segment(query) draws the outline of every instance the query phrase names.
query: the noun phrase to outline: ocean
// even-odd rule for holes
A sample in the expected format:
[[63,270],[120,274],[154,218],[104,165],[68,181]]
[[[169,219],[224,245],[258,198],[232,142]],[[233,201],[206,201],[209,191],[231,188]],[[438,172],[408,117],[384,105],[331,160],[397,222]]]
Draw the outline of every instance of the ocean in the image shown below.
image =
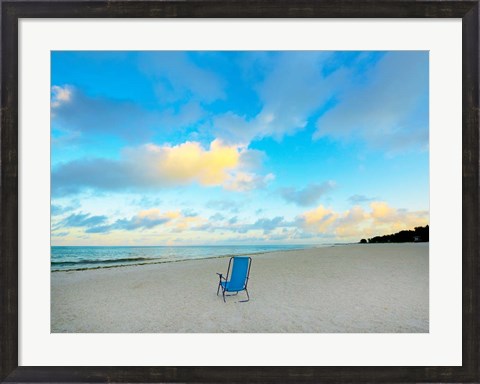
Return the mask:
[[136,246],[51,246],[51,271],[61,271],[91,269],[152,263],[159,263],[227,256],[249,255],[282,250],[287,250],[311,248],[313,246],[305,245],[239,245],[235,246],[144,246],[140,247]]

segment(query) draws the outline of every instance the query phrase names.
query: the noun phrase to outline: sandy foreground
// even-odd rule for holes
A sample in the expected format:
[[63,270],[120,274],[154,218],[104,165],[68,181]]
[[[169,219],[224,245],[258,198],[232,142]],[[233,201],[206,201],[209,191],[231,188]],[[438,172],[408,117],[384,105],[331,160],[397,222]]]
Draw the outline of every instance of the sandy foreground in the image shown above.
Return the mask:
[[227,298],[227,304],[216,294],[218,282],[217,272],[226,274],[229,258],[220,258],[82,271],[51,273],[51,331],[59,332],[169,333],[173,332],[206,333],[233,332],[256,333],[308,332],[321,333],[362,333],[369,332],[396,333],[400,332],[415,333],[429,331],[429,286],[428,243],[420,244],[379,244],[345,245],[297,251],[277,252],[253,255],[249,285],[250,301],[244,304],[245,292]]

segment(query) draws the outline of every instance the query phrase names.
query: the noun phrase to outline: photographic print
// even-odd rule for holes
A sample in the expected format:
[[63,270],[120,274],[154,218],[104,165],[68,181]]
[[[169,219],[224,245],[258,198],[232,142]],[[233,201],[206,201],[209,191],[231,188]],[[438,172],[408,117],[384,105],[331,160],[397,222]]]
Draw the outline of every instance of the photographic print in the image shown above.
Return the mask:
[[51,51],[51,333],[429,333],[429,53],[425,51]]

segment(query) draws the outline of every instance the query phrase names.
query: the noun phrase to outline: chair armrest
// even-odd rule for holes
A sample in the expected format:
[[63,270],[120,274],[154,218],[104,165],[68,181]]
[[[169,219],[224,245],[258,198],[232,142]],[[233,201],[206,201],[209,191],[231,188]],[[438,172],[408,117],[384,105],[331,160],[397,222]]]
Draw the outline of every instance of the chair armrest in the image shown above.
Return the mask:
[[218,277],[221,279],[227,280],[223,277],[223,274],[219,273],[215,273],[220,276]]

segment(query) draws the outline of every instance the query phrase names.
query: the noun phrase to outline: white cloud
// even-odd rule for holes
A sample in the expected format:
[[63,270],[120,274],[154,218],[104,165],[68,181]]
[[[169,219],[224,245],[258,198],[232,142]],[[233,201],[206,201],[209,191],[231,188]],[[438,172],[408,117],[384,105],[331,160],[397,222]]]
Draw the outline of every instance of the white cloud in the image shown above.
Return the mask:
[[206,70],[196,65],[190,58],[188,52],[174,51],[167,52],[152,52],[147,55],[143,55],[140,64],[144,72],[152,78],[156,83],[156,90],[159,100],[162,105],[173,103],[184,98],[209,103],[224,97],[223,82],[214,72]]
[[86,136],[92,139],[95,134],[104,133],[138,141],[151,136],[153,132],[153,127],[164,117],[159,113],[148,113],[135,103],[129,100],[121,100],[98,96],[92,97],[84,93],[79,89],[70,85],[55,85],[51,87],[52,93],[51,104],[52,122],[64,132],[69,133],[75,140]]
[[167,135],[173,132],[191,127],[205,118],[206,112],[198,101],[190,101],[173,106],[167,106],[149,110],[145,109],[140,105],[130,100],[114,99],[102,96],[92,96],[85,94],[82,90],[70,85],[54,85],[51,89],[51,108],[52,120],[56,129],[60,131],[71,140],[78,140],[84,138],[91,140],[98,134],[107,134],[120,137],[127,140],[136,142],[149,139],[156,133]]
[[188,229],[194,224],[205,221],[201,218],[196,216],[187,216],[178,211],[172,211],[162,212],[157,209],[150,209],[148,210],[142,210],[129,219],[119,219],[112,223],[111,224],[91,225],[85,230],[85,233],[105,234],[114,231],[123,231],[150,230],[161,226],[162,231],[181,232]]
[[51,103],[52,108],[56,108],[60,107],[63,103],[67,103],[71,100],[72,94],[72,87],[68,85],[64,86],[52,86],[51,90],[52,94],[52,98]]
[[350,196],[348,200],[353,203],[355,204],[359,204],[374,201],[379,199],[376,197],[370,197],[363,195],[359,194],[355,194],[355,195]]
[[224,187],[228,190],[241,191],[248,191],[256,189],[262,189],[266,188],[271,181],[276,177],[271,173],[264,175],[259,175],[251,173],[242,172],[238,172],[230,177],[226,182]]
[[428,144],[428,89],[429,83],[428,52],[388,52],[376,65],[371,67],[364,75],[362,79],[352,79],[352,86],[338,94],[339,104],[317,120],[317,130],[314,137],[319,138],[325,136],[343,140],[362,139],[370,145],[374,147],[386,149],[393,153],[402,150],[413,147],[425,149]]
[[269,73],[257,89],[262,105],[261,111],[252,118],[240,115],[232,111],[222,114],[213,120],[214,133],[228,143],[247,144],[253,140],[265,137],[273,137],[279,141],[284,135],[290,135],[305,128],[309,119],[330,97],[333,85],[338,81],[337,76],[342,76],[340,70],[334,75],[327,77],[322,74],[322,68],[325,61],[331,56],[332,52],[290,52],[286,53],[278,53],[270,59],[275,63],[269,65]]
[[294,203],[300,206],[309,206],[317,203],[320,198],[325,195],[333,189],[336,185],[334,181],[329,181],[319,184],[313,183],[309,185],[302,189],[296,189],[292,187],[280,189],[280,194],[286,201]]

